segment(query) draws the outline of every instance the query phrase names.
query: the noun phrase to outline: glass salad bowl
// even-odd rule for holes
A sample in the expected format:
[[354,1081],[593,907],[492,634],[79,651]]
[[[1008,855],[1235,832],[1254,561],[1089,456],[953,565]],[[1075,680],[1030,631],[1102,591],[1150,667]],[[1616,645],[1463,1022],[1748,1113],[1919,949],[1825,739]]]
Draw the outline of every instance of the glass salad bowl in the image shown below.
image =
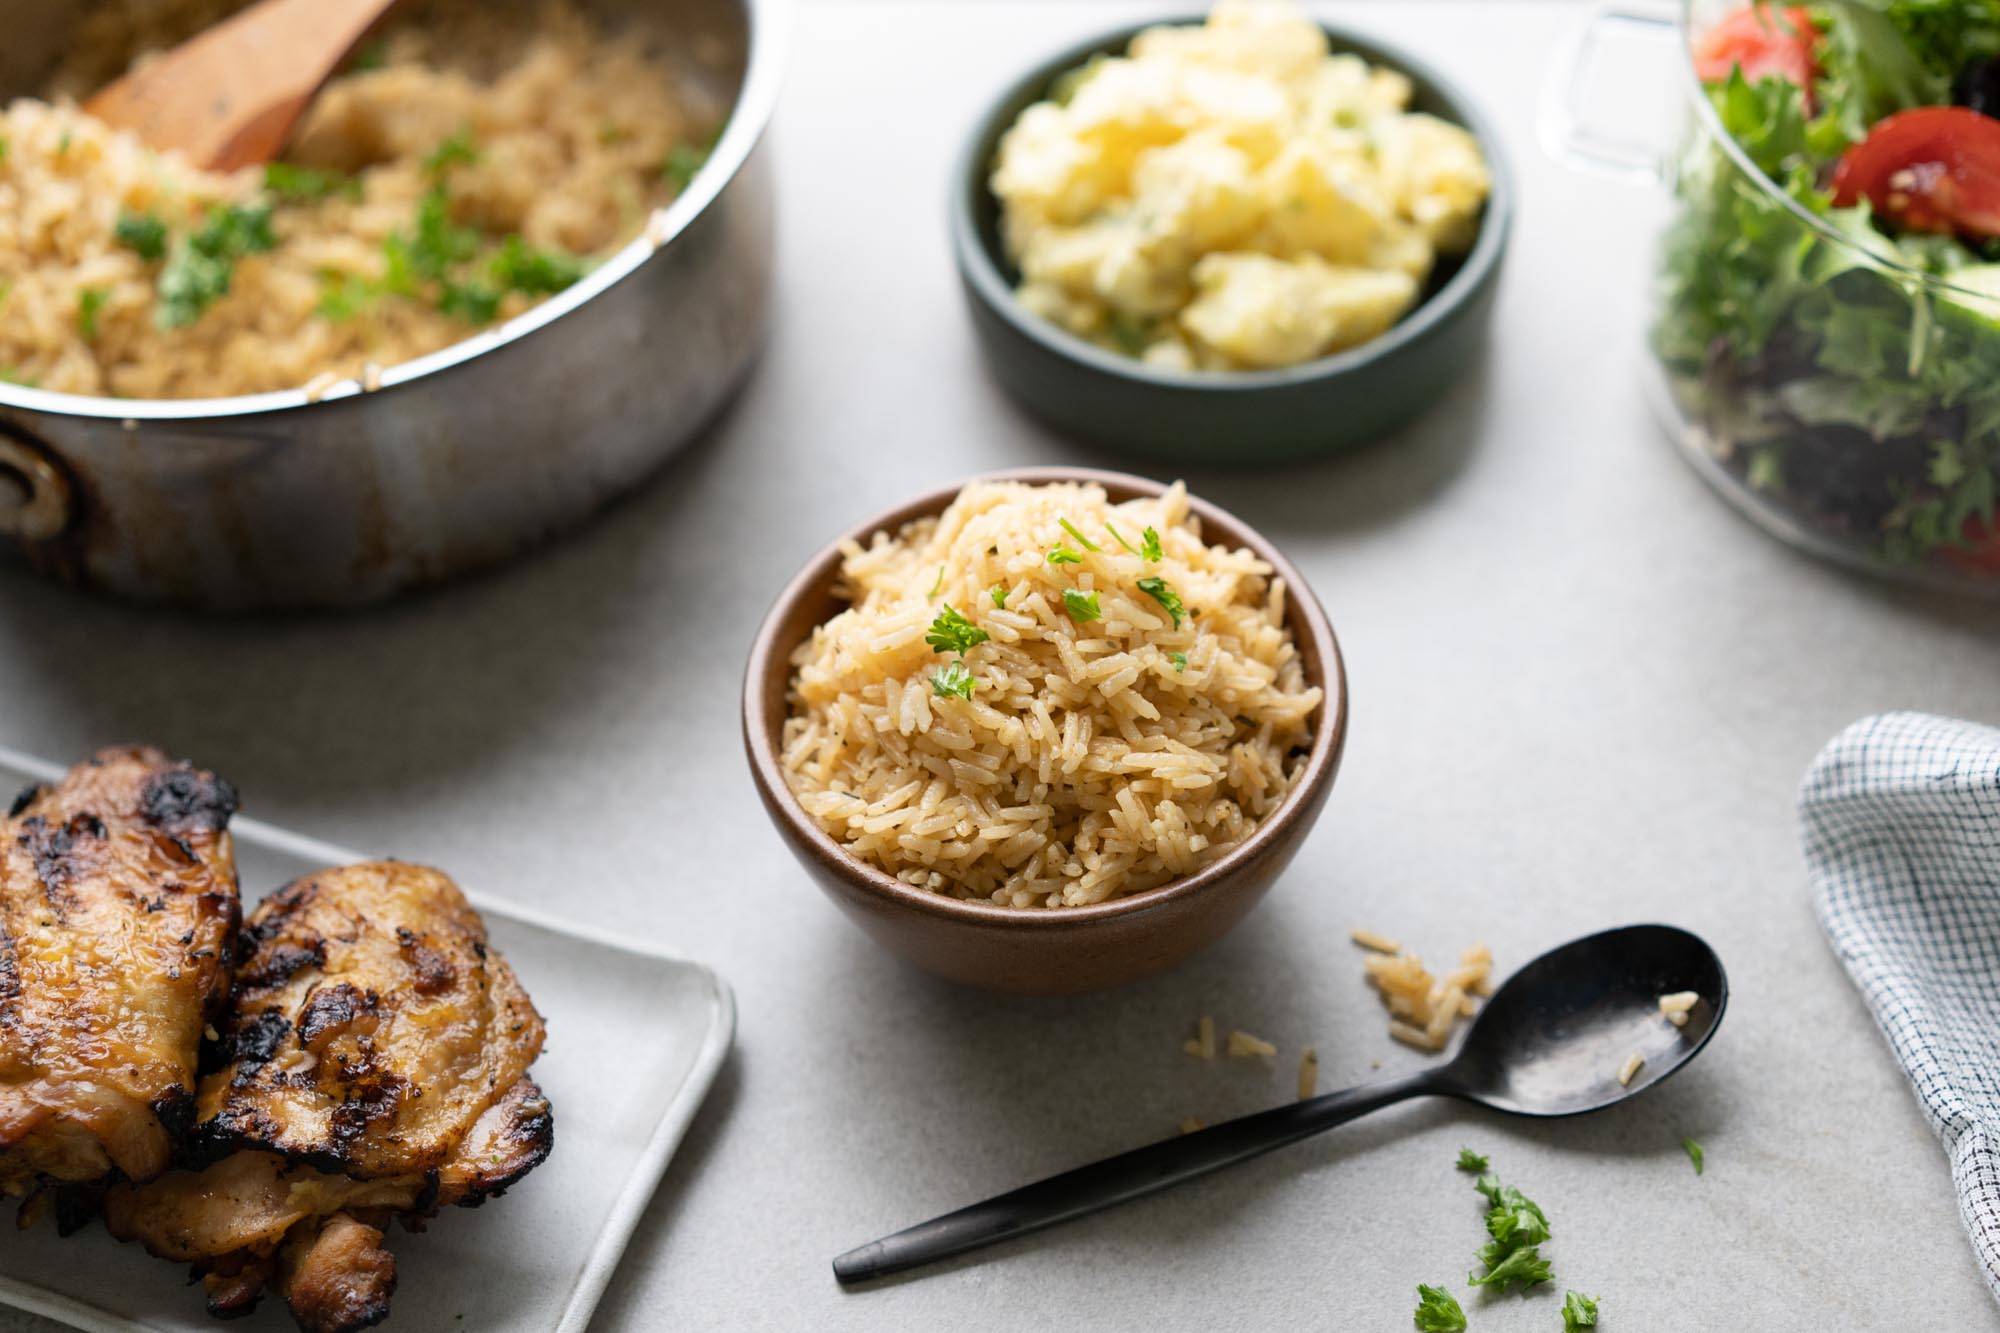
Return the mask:
[[[1942,6],[1934,0],[1834,0],[1782,9],[1688,0],[1670,10],[1618,6],[1601,11],[1579,37],[1568,80],[1556,82],[1550,135],[1570,160],[1629,176],[1665,181],[1673,199],[1659,247],[1646,345],[1648,386],[1663,423],[1685,456],[1730,502],[1769,531],[1813,553],[1890,578],[2000,599],[2000,486],[2000,196],[1984,214],[1983,183],[2000,193],[2000,6]],[[1575,112],[1581,71],[1620,25],[1673,39],[1686,110],[1679,145],[1667,151],[1594,131]],[[1939,31],[1922,26],[1941,12],[1975,16],[1975,25]]]

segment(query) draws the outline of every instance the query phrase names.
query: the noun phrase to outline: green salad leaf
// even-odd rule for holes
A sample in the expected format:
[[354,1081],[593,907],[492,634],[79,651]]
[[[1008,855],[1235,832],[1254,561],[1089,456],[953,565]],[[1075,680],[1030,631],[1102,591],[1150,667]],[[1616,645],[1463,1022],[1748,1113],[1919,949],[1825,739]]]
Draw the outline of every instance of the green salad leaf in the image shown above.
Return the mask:
[[[1967,59],[2000,55],[2000,4],[1993,0],[1822,0],[1813,7],[1821,72],[1810,94],[1774,74],[1752,84],[1737,70],[1707,90],[1719,122],[1767,182],[1751,175],[1703,133],[1693,136],[1673,175],[1680,208],[1662,243],[1657,319],[1650,335],[1677,404],[1751,487],[1836,539],[1867,544],[1889,561],[1926,561],[1990,519],[2000,452],[2000,321],[1976,299],[1938,298],[1904,270],[1950,277],[1990,256],[1954,236],[1884,232],[1864,203],[1838,208],[1830,187],[1837,156],[1888,113],[1949,101],[1951,82]],[[1950,465],[1936,469],[1937,440],[1952,441]]]

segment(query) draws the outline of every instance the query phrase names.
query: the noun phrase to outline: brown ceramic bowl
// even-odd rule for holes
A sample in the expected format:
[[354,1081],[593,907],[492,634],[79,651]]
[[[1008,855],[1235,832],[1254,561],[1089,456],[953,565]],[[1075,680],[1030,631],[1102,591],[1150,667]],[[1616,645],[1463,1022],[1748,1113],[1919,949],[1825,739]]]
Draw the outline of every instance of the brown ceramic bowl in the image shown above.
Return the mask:
[[[772,820],[820,888],[879,944],[935,975],[983,989],[1026,994],[1061,994],[1111,988],[1172,967],[1223,936],[1255,905],[1296,853],[1323,807],[1339,764],[1349,709],[1339,647],[1323,611],[1300,574],[1278,550],[1237,518],[1195,497],[1190,500],[1208,542],[1254,551],[1288,584],[1288,621],[1309,682],[1324,689],[1307,758],[1283,804],[1244,843],[1193,875],[1112,902],[1062,909],[1012,909],[918,890],[852,855],[804,813],[786,782],[779,756],[794,649],[846,605],[831,592],[842,559],[837,542],[820,551],[781,593],[757,635],[748,664],[743,701],[745,742],[755,783]],[[974,480],[1094,481],[1116,502],[1158,494],[1166,488],[1137,476],[1080,469],[1024,469],[988,474]],[[860,541],[947,508],[963,483],[936,490],[854,526],[846,535]]]

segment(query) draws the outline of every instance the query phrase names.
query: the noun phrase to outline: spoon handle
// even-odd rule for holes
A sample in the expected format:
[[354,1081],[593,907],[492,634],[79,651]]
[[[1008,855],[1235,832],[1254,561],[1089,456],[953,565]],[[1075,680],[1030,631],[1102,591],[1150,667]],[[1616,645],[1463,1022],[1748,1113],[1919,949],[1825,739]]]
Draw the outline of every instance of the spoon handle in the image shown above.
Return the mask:
[[1225,1122],[1062,1173],[912,1227],[838,1256],[832,1267],[841,1284],[874,1279],[1103,1210],[1268,1152],[1396,1102],[1438,1091],[1431,1070],[1414,1075],[1335,1092]]

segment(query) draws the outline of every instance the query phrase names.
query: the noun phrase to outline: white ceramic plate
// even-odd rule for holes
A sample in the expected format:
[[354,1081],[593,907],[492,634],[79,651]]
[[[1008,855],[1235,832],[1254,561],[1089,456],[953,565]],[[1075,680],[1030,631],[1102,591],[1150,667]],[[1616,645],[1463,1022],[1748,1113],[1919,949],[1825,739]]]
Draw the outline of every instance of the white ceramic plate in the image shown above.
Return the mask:
[[[548,1044],[532,1071],[553,1102],[556,1132],[552,1156],[503,1198],[476,1209],[447,1208],[424,1233],[388,1232],[400,1275],[388,1331],[525,1330],[582,1333],[641,1213],[728,1050],[734,1030],[734,999],[725,982],[705,968],[470,893],[490,932],[548,1023]],[[20,1234],[0,1216],[0,1301],[96,1333],[296,1330],[282,1300],[268,1295],[254,1316],[224,1325],[207,1317],[200,1288],[188,1284],[185,1269],[113,1240],[96,1223],[62,1241],[47,1222]],[[233,821],[245,906],[302,874],[367,858],[247,819]],[[28,782],[60,777],[61,769],[0,748],[0,801]]]

